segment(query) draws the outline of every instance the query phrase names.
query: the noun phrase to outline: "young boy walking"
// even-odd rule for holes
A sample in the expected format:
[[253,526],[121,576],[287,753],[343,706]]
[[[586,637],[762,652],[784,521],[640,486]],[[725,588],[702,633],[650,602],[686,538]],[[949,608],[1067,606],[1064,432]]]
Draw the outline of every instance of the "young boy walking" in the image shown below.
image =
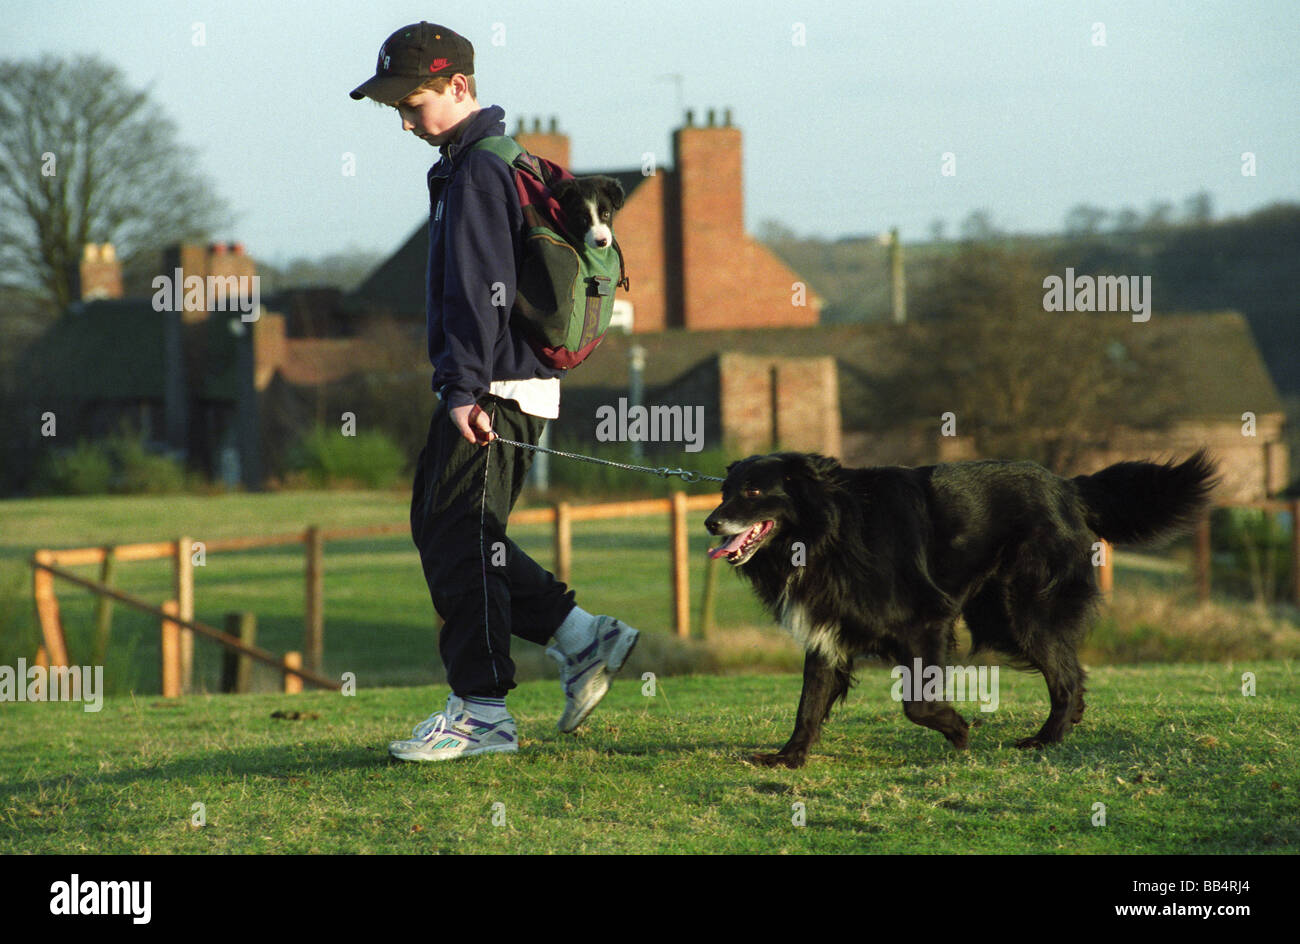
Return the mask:
[[559,664],[566,702],[557,726],[563,733],[575,730],[602,698],[638,639],[638,632],[612,617],[591,615],[575,605],[573,592],[524,553],[506,534],[507,519],[520,492],[533,452],[495,442],[497,436],[536,445],[548,420],[558,417],[561,370],[544,365],[510,323],[524,219],[510,169],[498,156],[471,146],[484,137],[506,133],[502,108],[478,106],[471,42],[445,27],[423,22],[399,29],[381,47],[374,76],[351,92],[352,99],[368,98],[397,108],[404,129],[441,150],[441,158],[429,171],[430,210],[427,285],[428,352],[434,369],[432,385],[439,399],[415,472],[411,509],[412,533],[436,610],[444,621],[438,644],[451,690],[445,707],[416,726],[410,738],[391,742],[389,752],[401,760],[436,761],[479,753],[517,750],[517,729],[505,698],[515,686],[510,635],[544,645]]

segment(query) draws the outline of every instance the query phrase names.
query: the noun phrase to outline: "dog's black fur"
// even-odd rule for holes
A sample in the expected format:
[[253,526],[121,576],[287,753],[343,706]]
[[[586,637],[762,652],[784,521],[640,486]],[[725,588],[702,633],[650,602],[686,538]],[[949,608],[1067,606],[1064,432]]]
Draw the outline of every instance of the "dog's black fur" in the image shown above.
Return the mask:
[[[1051,700],[1051,713],[1037,734],[1016,743],[1023,748],[1058,742],[1082,717],[1085,674],[1076,655],[1099,595],[1093,565],[1096,536],[1121,544],[1150,543],[1190,529],[1202,514],[1214,483],[1215,465],[1202,449],[1183,463],[1120,462],[1094,474],[1065,479],[1029,462],[973,461],[922,467],[845,468],[832,458],[796,453],[754,456],[729,465],[720,503],[705,523],[710,533],[731,538],[711,555],[726,556],[752,584],[767,607],[806,646],[804,677],[794,733],[779,753],[753,755],[754,763],[802,767],[834,703],[847,695],[855,656],[876,655],[910,667],[918,657],[924,666],[947,665],[957,617],[963,615],[977,650],[992,649],[1044,674]],[[913,722],[939,731],[957,748],[967,747],[968,723],[946,702],[904,700],[904,713]],[[754,541],[740,539],[754,528]]]

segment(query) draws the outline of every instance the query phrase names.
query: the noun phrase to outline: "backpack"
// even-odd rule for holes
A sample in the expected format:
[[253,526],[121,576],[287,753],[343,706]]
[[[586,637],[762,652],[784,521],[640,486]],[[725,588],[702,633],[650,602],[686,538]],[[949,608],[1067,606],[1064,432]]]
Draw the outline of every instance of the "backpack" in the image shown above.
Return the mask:
[[569,369],[580,363],[597,347],[607,331],[613,312],[615,286],[629,288],[622,253],[615,239],[609,248],[592,248],[576,233],[576,241],[566,236],[560,204],[550,193],[550,185],[574,176],[555,163],[528,153],[508,135],[484,137],[470,147],[494,154],[511,166],[524,217],[523,253],[511,319],[518,326],[541,362],[554,368]]

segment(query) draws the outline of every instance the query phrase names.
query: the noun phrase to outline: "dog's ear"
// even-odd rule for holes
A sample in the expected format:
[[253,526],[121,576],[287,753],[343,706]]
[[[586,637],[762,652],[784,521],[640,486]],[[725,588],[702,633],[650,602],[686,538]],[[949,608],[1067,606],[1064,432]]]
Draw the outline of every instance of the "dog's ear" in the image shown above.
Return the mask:
[[831,474],[840,467],[839,461],[816,454],[796,453],[786,453],[781,455],[783,462],[782,473],[783,485],[788,494],[797,500],[807,503],[816,500],[815,495],[823,490],[829,482]]
[[800,539],[809,541],[832,534],[838,520],[838,510],[835,502],[830,499],[829,491],[833,472],[841,467],[837,461],[819,455],[798,453],[785,453],[780,455],[783,461],[782,486],[794,506]]
[[783,478],[787,481],[801,478],[805,481],[816,482],[824,480],[841,467],[840,463],[835,459],[817,454],[803,453],[786,453],[781,455],[783,460]]
[[600,175],[593,178],[602,192],[610,202],[612,209],[617,212],[623,207],[625,200],[625,193],[619,181],[611,177]]

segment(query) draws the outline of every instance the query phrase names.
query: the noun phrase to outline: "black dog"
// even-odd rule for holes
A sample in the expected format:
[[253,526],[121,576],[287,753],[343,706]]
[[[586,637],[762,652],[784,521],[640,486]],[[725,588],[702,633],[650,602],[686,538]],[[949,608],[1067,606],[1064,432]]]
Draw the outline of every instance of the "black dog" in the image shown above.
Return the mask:
[[[1082,718],[1085,674],[1076,655],[1098,596],[1093,563],[1096,535],[1120,544],[1148,543],[1192,528],[1206,506],[1216,468],[1202,449],[1183,463],[1120,462],[1092,475],[1065,479],[1029,462],[975,461],[920,467],[845,468],[832,458],[794,453],[751,457],[729,465],[720,503],[705,523],[710,533],[729,537],[711,556],[724,556],[751,582],[767,607],[806,649],[803,686],[793,735],[778,753],[753,755],[755,763],[801,767],[834,703],[848,693],[854,656],[878,655],[902,665],[943,666],[954,643],[954,620],[963,615],[977,650],[1005,652],[1043,674],[1051,697],[1051,714],[1036,735],[1017,742],[1017,747],[1035,747],[1059,741]],[[904,712],[912,722],[940,731],[956,748],[966,748],[968,724],[946,701],[904,699]]]
[[551,187],[552,194],[561,205],[569,235],[574,240],[583,240],[593,248],[605,248],[614,241],[611,226],[614,214],[623,207],[625,197],[624,190],[618,180],[601,174],[564,180]]

